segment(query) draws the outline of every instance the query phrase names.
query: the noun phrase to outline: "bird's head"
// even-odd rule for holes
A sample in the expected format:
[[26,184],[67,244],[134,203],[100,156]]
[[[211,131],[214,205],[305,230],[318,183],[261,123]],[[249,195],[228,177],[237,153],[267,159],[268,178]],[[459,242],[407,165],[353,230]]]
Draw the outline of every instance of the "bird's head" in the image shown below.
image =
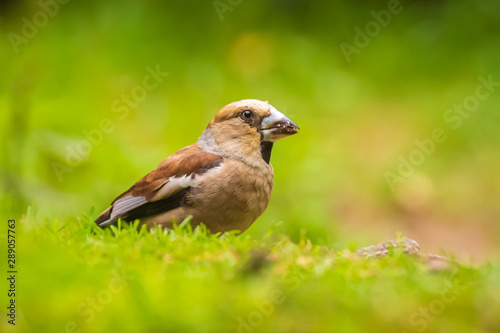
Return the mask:
[[[209,124],[198,142],[198,146],[203,149],[221,155],[229,157],[242,159],[248,161],[259,156],[261,159],[264,155],[263,150],[269,149],[269,155],[273,143],[285,137],[298,133],[299,127],[292,121],[267,102],[253,99],[248,99],[231,103],[223,107],[215,116]],[[265,160],[269,158],[264,157]]]

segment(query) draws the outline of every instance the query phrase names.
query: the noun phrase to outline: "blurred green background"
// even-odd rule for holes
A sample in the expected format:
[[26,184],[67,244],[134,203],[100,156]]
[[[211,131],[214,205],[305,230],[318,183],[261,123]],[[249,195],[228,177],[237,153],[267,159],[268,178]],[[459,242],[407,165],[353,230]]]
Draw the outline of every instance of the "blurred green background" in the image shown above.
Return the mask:
[[[19,217],[30,204],[40,218],[61,219],[95,209],[94,217],[118,195],[174,151],[195,142],[211,118],[225,104],[248,97],[267,100],[301,126],[301,133],[277,144],[272,157],[276,180],[271,205],[262,217],[246,233],[261,236],[276,222],[282,221],[281,232],[298,241],[302,232],[318,244],[345,246],[353,242],[364,245],[390,239],[397,230],[418,241],[428,251],[447,250],[464,259],[481,262],[497,253],[500,241],[500,216],[499,195],[500,93],[497,85],[455,129],[442,117],[455,104],[461,104],[475,94],[481,78],[500,82],[500,1],[401,1],[386,24],[370,23],[395,1],[220,1],[193,2],[127,1],[70,1],[65,4],[43,1],[0,1],[1,16],[0,61],[0,111],[2,214]],[[392,190],[386,179],[387,172],[397,173],[401,158],[407,159],[417,148],[415,141],[429,139],[436,128],[443,129],[448,138]],[[140,90],[149,67],[169,74],[154,89]],[[347,58],[341,49],[342,42],[358,48]],[[123,98],[134,93],[137,98],[127,104]],[[368,28],[369,37],[358,36]],[[86,151],[74,157],[77,150]]]

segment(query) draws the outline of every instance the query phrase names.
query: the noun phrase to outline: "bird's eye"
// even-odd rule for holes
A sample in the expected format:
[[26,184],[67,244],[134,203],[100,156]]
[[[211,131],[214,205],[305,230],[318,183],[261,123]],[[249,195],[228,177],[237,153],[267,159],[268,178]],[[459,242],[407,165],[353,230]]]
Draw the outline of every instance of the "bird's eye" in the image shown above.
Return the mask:
[[252,119],[254,117],[254,113],[250,110],[245,110],[243,111],[242,111],[240,116],[243,120],[247,121]]

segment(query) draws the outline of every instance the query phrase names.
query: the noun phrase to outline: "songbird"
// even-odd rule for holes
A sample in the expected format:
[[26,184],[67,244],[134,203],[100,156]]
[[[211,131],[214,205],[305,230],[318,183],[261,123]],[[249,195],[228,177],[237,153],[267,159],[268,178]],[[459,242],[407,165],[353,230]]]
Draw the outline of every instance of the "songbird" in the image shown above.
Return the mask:
[[203,222],[212,233],[224,232],[234,230],[245,231],[267,208],[273,186],[273,169],[270,163],[271,153],[274,142],[291,135],[298,133],[299,127],[293,122],[267,102],[253,99],[248,99],[231,103],[223,107],[208,125],[196,143],[180,150],[163,160],[156,169],[145,176],[113,201],[110,208],[103,212],[95,221],[101,228],[114,224],[120,219],[124,221],[133,221],[138,219],[149,228],[159,225],[166,228],[172,228],[173,223],[180,223],[190,215],[193,228]]

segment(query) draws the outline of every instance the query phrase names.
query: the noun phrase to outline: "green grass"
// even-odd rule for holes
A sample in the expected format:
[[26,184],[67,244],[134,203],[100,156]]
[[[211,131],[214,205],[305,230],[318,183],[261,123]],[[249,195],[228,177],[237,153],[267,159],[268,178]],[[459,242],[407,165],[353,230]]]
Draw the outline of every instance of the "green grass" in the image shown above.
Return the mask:
[[204,228],[193,229],[186,221],[173,230],[142,230],[125,225],[105,230],[98,229],[88,215],[63,221],[41,221],[29,213],[17,226],[18,288],[18,314],[16,328],[10,327],[3,318],[0,327],[3,332],[497,332],[500,328],[497,316],[500,311],[500,269],[488,263],[476,269],[455,264],[444,270],[432,270],[419,258],[406,255],[400,247],[392,248],[387,256],[379,259],[364,259],[347,250],[314,244],[304,236],[295,244],[275,226],[259,240],[245,234],[210,235]]
[[[348,64],[339,47],[341,42],[354,43],[355,27],[364,28],[389,2],[243,1],[221,19],[212,2],[109,0],[70,1],[16,53],[7,38],[0,38],[0,224],[0,269],[5,275],[7,218],[18,220],[18,326],[7,325],[5,315],[7,279],[0,277],[0,332],[238,332],[393,332],[500,332],[500,213],[499,204],[500,89],[496,88],[456,130],[443,117],[449,109],[474,95],[481,77],[500,81],[499,0],[401,1],[404,9]],[[215,113],[225,104],[244,98],[266,99],[300,126],[301,134],[278,142],[272,156],[275,182],[269,209],[242,235],[212,236],[201,230],[190,231],[187,225],[170,233],[138,231],[128,228],[100,231],[91,222],[112,200],[175,151],[195,142]],[[358,248],[390,239],[398,230],[432,253],[443,247],[462,262],[479,262],[481,266],[473,268],[458,266],[439,271],[430,270],[423,262],[396,249],[380,260],[365,260],[352,254]],[[398,169],[401,157],[407,159],[436,128],[442,128],[449,137],[393,192],[383,176]],[[30,20],[41,9],[39,0],[0,1],[0,34],[22,33],[25,18]],[[142,84],[149,66],[170,74],[124,117],[112,104]],[[98,130],[105,119],[113,121],[114,130],[105,132],[78,164],[59,178],[52,163],[68,164],[68,154]],[[432,311],[441,313],[426,319],[424,310],[445,305]],[[467,287],[447,290],[451,280]],[[97,208],[87,216],[73,217],[93,206]],[[104,304],[89,305],[97,297],[104,297]],[[121,284],[115,274],[131,276]],[[35,207],[22,219],[28,205]]]

